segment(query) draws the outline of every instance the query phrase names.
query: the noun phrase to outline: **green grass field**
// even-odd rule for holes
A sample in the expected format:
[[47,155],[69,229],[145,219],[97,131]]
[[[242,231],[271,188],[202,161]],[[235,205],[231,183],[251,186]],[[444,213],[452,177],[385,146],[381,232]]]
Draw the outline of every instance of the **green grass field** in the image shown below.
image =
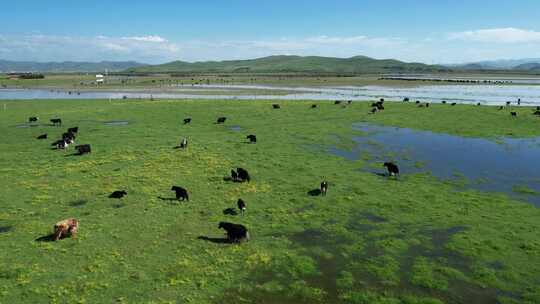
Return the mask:
[[[496,138],[502,136],[527,137],[540,135],[540,120],[521,107],[517,119],[493,107],[435,105],[423,110],[413,104],[389,103],[384,112],[368,116],[369,103],[355,103],[345,108],[321,101],[318,109],[310,109],[311,102],[279,102],[283,108],[274,111],[270,102],[185,100],[181,101],[160,101],[43,100],[39,101],[6,101],[6,111],[0,111],[0,303],[423,303],[540,303],[540,209],[503,195],[458,190],[425,174],[403,175],[399,181],[360,171],[366,161],[349,161],[322,152],[316,147],[330,145],[350,146],[351,124],[362,121],[468,136]],[[67,127],[79,126],[78,144],[92,144],[92,154],[72,157],[73,150],[55,152],[50,145]],[[238,245],[201,240],[197,237],[222,238],[224,233],[216,227],[221,220],[247,225],[252,240]],[[80,220],[79,238],[40,243],[37,239],[51,233],[54,223],[70,216]],[[250,183],[233,183],[223,180],[235,166],[248,169],[253,178]],[[190,202],[182,203],[159,199],[175,197],[171,185],[185,186],[190,192]],[[238,198],[243,198],[248,206],[245,216],[223,215],[224,208],[235,207]],[[325,178],[330,185],[327,197],[307,195]],[[42,125],[35,127],[15,127],[26,122],[29,116],[40,116]],[[129,194],[121,200],[107,199],[109,192],[125,188]],[[188,150],[173,149],[184,135],[191,140]],[[62,117],[64,128],[45,126],[49,118]],[[246,134],[257,134],[258,144],[246,144]],[[128,125],[106,126],[105,121],[129,121]],[[229,117],[225,125],[214,125],[217,116]],[[50,140],[38,141],[34,137],[47,132]],[[180,123],[186,116],[194,118],[191,126]],[[229,129],[239,125],[240,132]]]
[[[380,74],[368,74],[361,76],[339,77],[335,76],[297,75],[277,74],[273,75],[243,74],[233,74],[217,75],[219,74],[182,76],[173,77],[169,74],[158,74],[150,76],[109,76],[107,83],[97,86],[95,82],[95,73],[89,74],[46,74],[44,79],[9,79],[7,75],[0,75],[0,87],[15,88],[41,88],[46,89],[81,90],[146,90],[171,88],[179,84],[189,87],[193,84],[232,85],[260,85],[294,87],[301,87],[305,86],[312,87],[339,86],[364,86],[373,85],[389,87],[416,87],[426,85],[460,85],[460,83],[424,81],[379,80]],[[485,77],[509,77],[513,76],[534,77],[530,75],[509,75],[487,74],[480,75],[470,74],[434,74],[442,77],[453,78],[463,76],[477,77],[481,79]],[[509,85],[520,85],[518,84],[505,84]]]

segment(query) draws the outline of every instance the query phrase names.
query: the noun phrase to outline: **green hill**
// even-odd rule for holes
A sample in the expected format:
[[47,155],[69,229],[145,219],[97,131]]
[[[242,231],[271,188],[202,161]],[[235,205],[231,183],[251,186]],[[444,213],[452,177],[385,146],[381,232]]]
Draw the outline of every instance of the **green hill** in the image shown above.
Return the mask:
[[440,66],[432,65],[428,65],[420,63],[407,63],[392,59],[379,60],[363,56],[357,56],[349,58],[339,58],[312,56],[303,57],[301,56],[271,56],[262,58],[247,60],[213,61],[188,63],[190,62],[176,61],[158,65],[153,65],[131,68],[125,72],[138,73],[254,73],[302,73],[325,74],[361,74],[365,73],[426,72],[448,71],[450,69]]
[[91,62],[75,62],[71,61],[59,62],[45,62],[23,61],[14,61],[0,60],[0,72],[31,72],[54,73],[88,72],[103,72],[106,70],[113,72],[120,71],[135,67],[144,66],[145,64],[132,61],[118,62],[113,61]]

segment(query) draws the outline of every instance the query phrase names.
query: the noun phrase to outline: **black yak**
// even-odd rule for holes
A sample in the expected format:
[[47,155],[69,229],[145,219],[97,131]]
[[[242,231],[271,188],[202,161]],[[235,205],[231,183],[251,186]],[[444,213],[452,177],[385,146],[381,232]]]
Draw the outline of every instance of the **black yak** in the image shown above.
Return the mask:
[[182,138],[181,142],[180,143],[179,147],[183,149],[187,148],[188,144],[188,142],[187,138]]
[[231,170],[231,179],[234,181],[238,181],[238,174],[235,170]]
[[247,170],[246,170],[242,168],[237,168],[238,177],[238,181],[243,182],[248,181],[246,182],[250,182],[250,176]]
[[58,149],[64,149],[68,148],[69,144],[67,141],[63,140],[58,140],[56,143],[57,150]]
[[189,201],[189,196],[187,191],[185,188],[178,186],[172,186],[171,191],[175,191],[177,201],[178,200],[180,200],[185,201],[183,200]]
[[280,109],[280,105],[278,104],[274,104],[272,105],[273,109]]
[[53,125],[54,126],[61,126],[62,124],[62,120],[60,118],[56,118],[54,119],[50,119],[50,121]]
[[37,135],[37,139],[41,139],[39,140],[43,139],[47,139],[48,135],[47,134],[43,134],[38,136]]
[[184,121],[184,124],[187,124],[191,123],[192,119],[193,118],[186,118],[182,121]]
[[395,163],[391,162],[385,162],[383,166],[386,167],[387,170],[389,174],[389,176],[398,176],[399,174],[399,169],[398,167]]
[[243,241],[249,241],[250,239],[249,233],[246,227],[240,224],[235,224],[227,222],[220,222],[218,226],[219,229],[223,229],[226,231],[227,237],[230,242],[239,243]]
[[246,210],[246,204],[242,199],[238,199],[237,204],[238,208],[240,211],[242,215],[243,215]]
[[126,195],[127,195],[127,192],[124,190],[118,190],[116,191],[115,191],[108,196],[110,198],[117,198],[117,199],[121,198]]
[[217,124],[220,124],[225,123],[225,122],[227,118],[225,117],[219,117],[217,120]]
[[66,132],[62,134],[62,139],[67,142],[71,144],[75,142],[76,137],[73,133],[69,132]]
[[454,106],[458,104],[456,103],[455,102],[450,105],[453,106]]
[[328,185],[327,181],[323,181],[322,183],[321,181],[320,188],[321,193],[324,197],[326,194],[328,189]]
[[248,135],[246,138],[251,142],[249,143],[256,143],[257,141],[256,135],[250,134],[252,135]]
[[89,153],[91,153],[91,146],[88,144],[82,144],[84,145],[79,145],[75,146],[76,151],[77,149],[78,155],[83,155]]
[[315,104],[313,104],[312,103],[311,108],[317,108],[317,105]]

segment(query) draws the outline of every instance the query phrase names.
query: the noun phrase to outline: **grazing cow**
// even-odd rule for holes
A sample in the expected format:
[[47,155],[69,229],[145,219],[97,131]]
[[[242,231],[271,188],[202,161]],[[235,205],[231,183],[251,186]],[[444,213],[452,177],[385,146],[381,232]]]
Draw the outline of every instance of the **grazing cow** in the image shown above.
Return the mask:
[[273,109],[280,109],[280,105],[278,104],[274,104],[272,105]]
[[217,120],[217,124],[220,124],[225,123],[226,119],[226,117],[219,117]]
[[246,182],[250,182],[250,176],[247,170],[246,170],[242,168],[237,168],[238,177],[238,181],[243,182],[248,181]]
[[69,144],[73,143],[76,138],[77,137],[73,134],[74,133],[68,132],[62,134],[62,139],[65,141],[71,143]]
[[91,146],[89,144],[85,144],[83,145],[79,145],[75,146],[75,148],[77,151],[79,155],[83,155],[89,153],[91,153]]
[[250,143],[256,143],[257,141],[256,135],[250,134],[252,135],[249,135],[245,138],[249,139]]
[[387,170],[389,174],[389,176],[398,176],[399,174],[399,169],[398,167],[395,163],[391,162],[385,162],[383,166],[386,167]]
[[420,101],[418,100],[414,103],[419,104],[420,104]]
[[478,101],[477,106],[481,106],[481,103],[479,102]]
[[540,116],[540,110],[538,110],[533,113],[533,114],[539,116]]
[[125,190],[118,190],[116,191],[115,191],[108,196],[110,198],[114,198],[119,199],[128,194],[127,193]]
[[40,135],[36,138],[40,140],[43,139],[47,139],[48,135],[47,134],[43,134],[41,135]]
[[186,118],[182,121],[184,121],[184,124],[187,124],[191,123],[192,119],[193,118]]
[[79,229],[79,224],[77,220],[73,218],[69,218],[71,219],[66,219],[56,223],[54,226],[54,233],[53,237],[54,241],[58,241],[63,235],[67,235],[69,234],[72,238],[76,238],[78,227]]
[[315,104],[313,104],[312,103],[311,108],[317,108],[317,105]]
[[233,181],[237,181],[238,179],[238,174],[235,170],[231,170],[231,178]]
[[458,104],[456,103],[455,102],[450,105],[453,106],[454,106]]
[[37,117],[29,117],[28,121],[31,123],[34,122],[36,122],[40,119]]
[[337,105],[341,104],[341,101],[339,100],[335,100],[334,104]]
[[185,188],[177,186],[172,186],[171,190],[176,192],[176,199],[184,201],[184,200],[189,201],[189,196],[187,191]]
[[444,99],[442,102],[442,104],[446,104],[447,103]]
[[237,204],[238,208],[240,211],[243,216],[246,210],[246,206],[245,202],[241,199],[238,199]]
[[78,127],[71,127],[73,128],[68,128],[67,132],[68,130],[68,134],[69,133],[75,134],[78,133]]
[[320,187],[321,195],[325,196],[327,192],[328,188],[328,184],[327,181],[323,181],[322,183],[321,181]]
[[187,138],[183,138],[180,143],[179,147],[183,149],[187,148],[188,144],[188,142]]
[[235,224],[227,222],[220,222],[218,226],[219,229],[223,229],[226,231],[227,237],[229,241],[235,243],[239,243],[243,241],[249,241],[250,239],[249,233],[246,227],[240,224]]
[[60,140],[56,142],[56,145],[57,149],[67,149],[69,145],[70,144],[66,141],[64,140]]
[[410,99],[407,97],[403,99],[403,102],[409,102]]
[[50,119],[50,122],[55,126],[61,126],[62,124],[62,120],[60,118],[56,118],[54,119]]
[[511,116],[516,117],[517,117],[517,112],[510,112]]

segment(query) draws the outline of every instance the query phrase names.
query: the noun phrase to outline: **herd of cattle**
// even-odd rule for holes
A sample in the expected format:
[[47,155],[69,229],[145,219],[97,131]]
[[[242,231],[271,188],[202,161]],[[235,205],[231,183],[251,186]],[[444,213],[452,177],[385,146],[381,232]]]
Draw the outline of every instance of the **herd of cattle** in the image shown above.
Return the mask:
[[[70,145],[74,144],[79,128],[77,127],[72,127],[67,129],[67,131],[62,134],[62,138],[57,140],[50,145],[57,148],[55,149],[63,150],[67,149]],[[88,144],[79,145],[75,146],[75,150],[77,151],[77,155],[83,155],[91,152],[91,146]],[[62,125],[62,120],[59,118],[50,119],[52,126],[56,126],[61,127]],[[40,140],[47,139],[49,134],[45,133],[35,137]],[[31,117],[27,120],[32,123],[40,121],[38,117]]]
[[[221,222],[217,225],[219,229],[225,229],[228,242],[237,243],[249,240],[250,236],[248,230],[244,225],[225,222]],[[70,235],[75,238],[79,227],[79,222],[75,219],[71,218],[59,222],[54,225],[54,230],[53,239],[58,240],[63,236]],[[69,145],[74,144],[78,131],[78,127],[72,127],[62,134],[62,138],[52,143],[58,149],[67,149]],[[245,169],[240,167],[230,171],[230,180],[234,182],[250,182],[251,178],[249,172]],[[188,190],[180,186],[172,186],[170,190],[175,192],[176,201],[189,201],[189,195]],[[399,177],[399,168],[394,162],[385,162],[382,166],[386,168],[389,177]],[[371,104],[372,110],[369,112],[373,114],[378,112],[384,110],[384,100],[382,97],[380,100]],[[80,156],[81,155],[92,152],[89,144],[74,146]],[[326,196],[329,184],[325,179],[320,184],[319,195]],[[110,198],[120,199],[128,194],[125,190],[118,190],[109,195]],[[237,206],[243,216],[247,208],[246,204],[242,199],[238,199]],[[187,138],[182,138],[178,147],[184,149],[188,148],[188,142]],[[62,126],[62,120],[58,118],[49,120],[53,126]],[[250,143],[257,143],[257,135],[251,134],[246,137]],[[218,117],[215,124],[223,124],[228,119],[225,117]],[[30,117],[28,122],[33,123],[38,121],[39,117]],[[193,119],[189,117],[184,119],[184,124],[190,124]],[[421,104],[420,101],[415,101],[421,107],[429,107],[429,103]],[[540,105],[533,114],[540,117]],[[238,214],[232,208],[228,208],[228,214]],[[47,134],[43,134],[37,137],[39,139],[47,139]],[[273,104],[272,109],[281,109],[279,104]],[[345,101],[337,100],[333,103],[338,105]],[[511,112],[511,116],[517,116],[517,112]],[[409,98],[404,98],[403,102],[409,102]],[[317,104],[313,104],[310,108],[317,108]],[[351,104],[351,99],[346,103]],[[446,100],[441,102],[446,105]],[[507,102],[507,106],[510,106],[510,102]],[[456,102],[450,105],[455,106]],[[518,105],[520,104],[520,100],[518,100]]]

